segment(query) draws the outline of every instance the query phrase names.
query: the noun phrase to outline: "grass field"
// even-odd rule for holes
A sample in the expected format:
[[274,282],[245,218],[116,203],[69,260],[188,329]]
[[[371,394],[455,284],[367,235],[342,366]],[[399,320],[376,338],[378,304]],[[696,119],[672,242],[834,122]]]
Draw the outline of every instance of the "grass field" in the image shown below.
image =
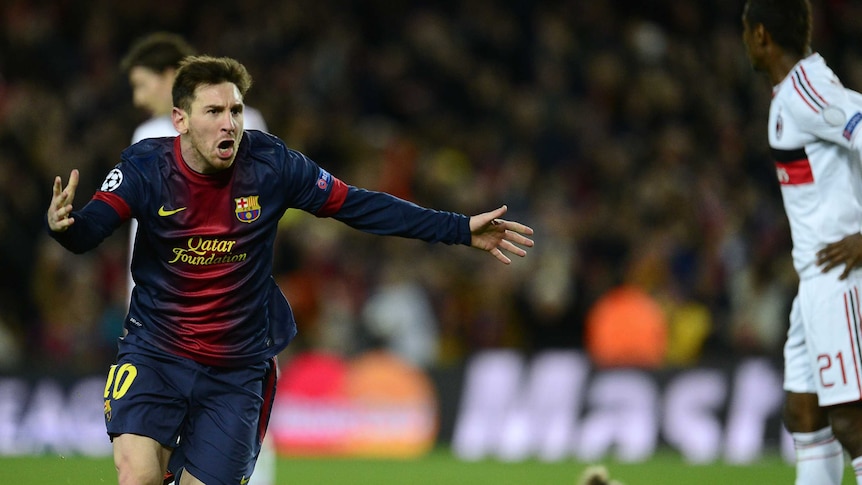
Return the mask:
[[[467,463],[455,460],[448,451],[439,450],[418,461],[330,459],[279,459],[277,473],[278,485],[429,485],[454,484],[485,485],[574,485],[587,465],[572,461],[553,463],[528,462],[516,463],[503,463],[496,461]],[[609,461],[604,463],[611,472],[612,477],[628,485],[665,485],[792,484],[794,476],[793,468],[777,458],[766,458],[754,465],[734,466],[717,463],[709,465],[686,465],[675,453],[661,453],[648,462],[637,464],[622,464]],[[67,457],[46,455],[40,457],[0,458],[0,485],[85,485],[116,484],[116,479],[110,458]],[[844,485],[855,484],[850,467],[845,472]]]

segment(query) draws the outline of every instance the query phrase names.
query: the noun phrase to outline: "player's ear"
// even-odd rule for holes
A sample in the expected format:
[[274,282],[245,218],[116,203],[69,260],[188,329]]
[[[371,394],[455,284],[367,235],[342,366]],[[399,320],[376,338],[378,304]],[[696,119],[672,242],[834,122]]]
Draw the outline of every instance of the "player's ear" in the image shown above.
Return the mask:
[[185,110],[177,107],[173,107],[171,115],[174,128],[180,135],[188,133],[188,115]]
[[758,46],[764,46],[772,42],[771,36],[762,23],[758,23],[753,27],[752,32],[753,33],[752,38]]

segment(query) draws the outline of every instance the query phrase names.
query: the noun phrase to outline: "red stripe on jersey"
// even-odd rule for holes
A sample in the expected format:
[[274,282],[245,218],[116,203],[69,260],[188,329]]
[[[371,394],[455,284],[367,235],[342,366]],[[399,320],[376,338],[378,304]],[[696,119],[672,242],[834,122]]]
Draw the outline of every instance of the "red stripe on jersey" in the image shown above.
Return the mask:
[[801,73],[804,80],[811,92],[819,98],[824,104],[828,105],[829,103],[819,94],[810,81],[807,76],[804,66],[800,65],[799,68]]
[[259,420],[258,429],[258,439],[262,441],[265,437],[271,416],[273,404],[276,394],[278,375],[279,371],[277,357],[273,357],[269,360],[271,367],[263,384],[263,388],[262,392],[263,398]]
[[94,200],[98,200],[106,203],[114,209],[123,221],[125,221],[131,218],[131,211],[127,203],[115,193],[100,191],[94,194],[92,198]]
[[791,78],[794,88],[799,95],[806,104],[816,113],[820,112],[806,97],[804,93],[800,89],[799,85],[797,83],[796,79],[792,76]]
[[814,182],[813,172],[809,160],[807,158],[788,162],[776,162],[776,169],[778,180],[781,185],[798,185],[809,184]]
[[346,184],[336,177],[332,177],[332,188],[328,198],[321,208],[317,211],[316,215],[320,217],[327,217],[336,213],[342,206],[346,198],[348,188]]

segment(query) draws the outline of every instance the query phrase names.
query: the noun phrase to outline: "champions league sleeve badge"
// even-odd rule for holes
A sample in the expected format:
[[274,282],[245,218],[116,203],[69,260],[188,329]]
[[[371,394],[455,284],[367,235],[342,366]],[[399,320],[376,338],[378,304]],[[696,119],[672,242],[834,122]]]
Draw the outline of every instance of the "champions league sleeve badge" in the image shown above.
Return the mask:
[[258,202],[259,197],[257,194],[252,196],[240,197],[234,199],[236,204],[235,212],[238,220],[245,223],[250,223],[258,219],[261,212],[261,208]]
[[123,180],[123,173],[117,168],[113,168],[109,173],[106,178],[101,185],[100,190],[106,192],[112,192],[118,188],[121,184]]
[[851,140],[854,132],[862,119],[862,113],[856,112],[850,119],[845,126],[843,130],[843,135],[846,140]]

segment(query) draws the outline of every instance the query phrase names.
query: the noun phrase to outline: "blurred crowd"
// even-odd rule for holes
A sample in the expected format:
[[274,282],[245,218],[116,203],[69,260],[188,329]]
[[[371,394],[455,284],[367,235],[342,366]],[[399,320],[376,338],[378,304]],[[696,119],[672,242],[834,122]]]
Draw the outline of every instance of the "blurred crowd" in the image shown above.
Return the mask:
[[[0,11],[0,370],[100,371],[112,361],[126,306],[127,231],[118,231],[96,251],[75,257],[47,237],[43,223],[54,177],[80,168],[82,179],[75,202],[81,208],[114,164],[144,115],[132,107],[130,87],[117,64],[133,40],[156,29],[183,34],[200,52],[235,57],[246,65],[256,80],[245,101],[262,112],[272,132],[350,184],[386,191],[429,207],[472,214],[508,204],[510,217],[535,228],[536,249],[507,268],[482,252],[362,234],[337,223],[290,210],[285,216],[276,248],[275,277],[295,309],[301,333],[287,353],[313,347],[349,355],[374,346],[388,346],[420,366],[453,366],[481,348],[517,348],[528,354],[550,348],[584,348],[595,305],[613,289],[624,287],[646,296],[661,310],[662,365],[678,366],[751,354],[779,357],[796,280],[791,264],[789,234],[766,141],[766,118],[771,88],[750,66],[741,39],[742,0],[470,1],[427,2],[303,0],[280,2],[265,0],[221,1],[3,0]],[[843,0],[815,1],[814,43],[849,88],[862,89],[862,33],[851,21],[862,17],[862,4]]]

